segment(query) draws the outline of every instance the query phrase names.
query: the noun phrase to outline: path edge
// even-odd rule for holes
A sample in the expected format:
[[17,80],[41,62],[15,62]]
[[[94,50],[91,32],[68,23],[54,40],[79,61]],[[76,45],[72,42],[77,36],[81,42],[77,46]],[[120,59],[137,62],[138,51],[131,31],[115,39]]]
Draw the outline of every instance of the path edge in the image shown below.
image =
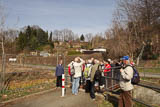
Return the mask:
[[15,98],[16,99],[11,99],[6,101],[0,102],[0,107],[3,107],[4,106],[12,103],[18,101],[31,97],[40,95],[51,92],[51,91],[55,91],[56,89],[56,87],[48,90],[46,90],[39,92],[31,94],[21,97]]

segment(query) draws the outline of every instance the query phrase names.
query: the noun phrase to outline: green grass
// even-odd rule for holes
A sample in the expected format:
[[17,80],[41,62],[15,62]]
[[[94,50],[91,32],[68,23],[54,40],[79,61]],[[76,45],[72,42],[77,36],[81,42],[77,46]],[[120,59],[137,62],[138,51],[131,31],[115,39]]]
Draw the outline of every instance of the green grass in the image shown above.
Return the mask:
[[82,53],[80,52],[74,51],[70,51],[69,50],[68,55],[80,55]]
[[160,68],[138,68],[138,71],[141,72],[145,72],[156,73],[160,73]]
[[[142,104],[135,102],[133,107],[149,107]],[[160,106],[154,105],[151,106],[155,107],[159,107]]]
[[[7,101],[7,100],[16,98],[24,96],[35,93],[46,90],[50,89],[54,87],[55,87],[55,82],[48,84],[41,84],[41,85],[37,87],[31,86],[25,88],[22,90],[17,91],[19,90],[6,90],[4,93],[4,95],[7,95],[7,98],[6,99],[2,99],[2,93],[0,93],[0,102],[3,101]],[[42,87],[42,89],[39,88]]]
[[153,78],[141,77],[141,81],[142,80],[155,83],[158,84],[160,84],[160,79],[156,78]]
[[99,107],[114,107],[110,102],[103,100],[103,102],[102,103],[97,106]]
[[133,107],[148,107],[144,105],[139,103],[135,103]]

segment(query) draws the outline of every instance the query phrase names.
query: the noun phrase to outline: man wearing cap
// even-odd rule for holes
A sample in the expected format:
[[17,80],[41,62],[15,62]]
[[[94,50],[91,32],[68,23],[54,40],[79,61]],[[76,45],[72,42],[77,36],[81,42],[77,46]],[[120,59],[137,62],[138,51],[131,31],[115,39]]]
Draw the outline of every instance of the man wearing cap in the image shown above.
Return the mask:
[[131,83],[131,80],[133,76],[133,69],[130,64],[129,57],[130,56],[123,56],[122,60],[124,64],[124,68],[122,69],[120,69],[120,76],[121,74],[120,79],[120,86],[121,90],[119,102],[119,107],[132,107],[132,97],[131,92],[134,87],[133,86]]

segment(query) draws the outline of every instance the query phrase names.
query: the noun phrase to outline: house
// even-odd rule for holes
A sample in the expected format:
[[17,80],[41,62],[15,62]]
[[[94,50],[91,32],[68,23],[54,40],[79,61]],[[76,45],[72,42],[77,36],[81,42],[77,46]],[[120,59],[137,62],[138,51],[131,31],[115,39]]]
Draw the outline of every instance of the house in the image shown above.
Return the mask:
[[88,42],[72,42],[70,43],[73,47],[74,48],[81,48],[83,46],[88,46]]
[[93,49],[93,51],[100,52],[106,52],[106,49],[102,48],[96,48],[98,49]]
[[36,52],[30,52],[30,55],[35,56],[39,55],[38,54],[37,50]]
[[106,52],[106,49],[102,48],[98,48],[90,50],[81,49],[80,52],[86,54],[90,54],[97,53]]
[[52,55],[51,54],[45,51],[41,51],[40,54],[40,56],[44,57],[48,57]]
[[57,43],[59,42],[54,42],[54,47],[57,48],[59,44]]
[[83,53],[83,52],[88,50],[84,49],[80,49],[80,52]]

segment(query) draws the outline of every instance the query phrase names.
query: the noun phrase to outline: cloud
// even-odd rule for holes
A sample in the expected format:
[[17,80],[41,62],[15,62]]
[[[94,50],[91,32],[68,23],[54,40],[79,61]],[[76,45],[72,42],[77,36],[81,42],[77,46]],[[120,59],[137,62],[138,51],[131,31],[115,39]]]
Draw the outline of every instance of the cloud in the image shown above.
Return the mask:
[[49,30],[59,28],[71,28],[77,32],[100,32],[108,27],[111,22],[112,18],[112,14],[114,9],[114,4],[115,6],[114,0],[6,0],[6,5],[8,8],[9,14],[8,21],[7,19],[8,26],[11,26],[11,24],[15,23],[17,17],[21,18],[20,19],[18,26],[20,27],[31,24],[32,25],[36,24],[42,26],[42,28],[48,29]]

